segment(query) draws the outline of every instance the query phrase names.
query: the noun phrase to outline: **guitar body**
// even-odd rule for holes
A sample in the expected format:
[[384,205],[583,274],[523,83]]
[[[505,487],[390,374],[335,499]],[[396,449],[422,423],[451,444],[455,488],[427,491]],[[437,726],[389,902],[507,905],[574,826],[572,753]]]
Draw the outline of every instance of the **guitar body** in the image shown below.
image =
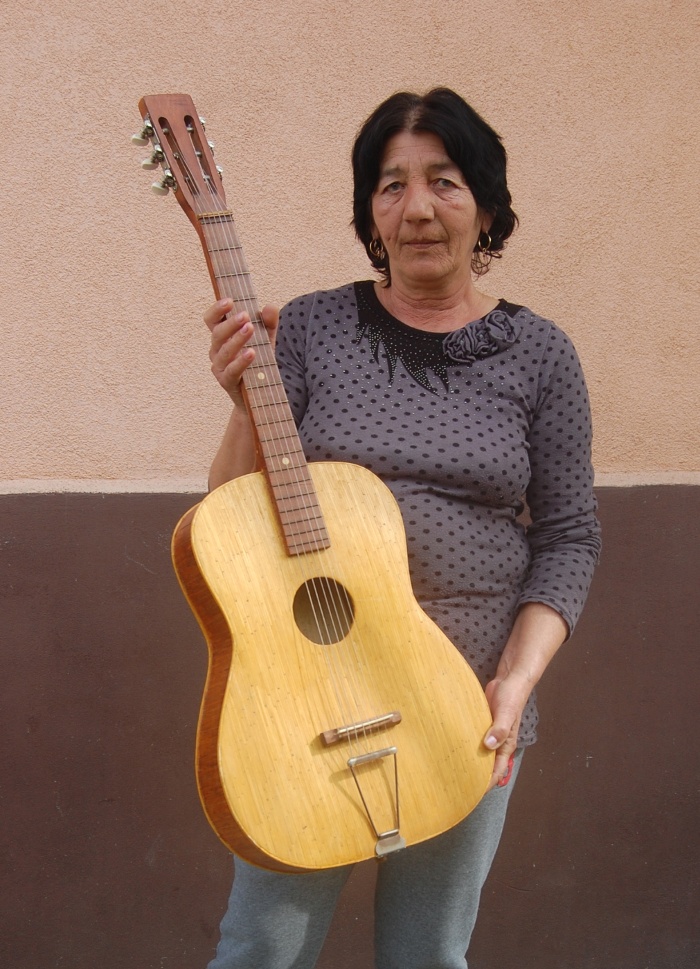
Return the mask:
[[[279,871],[313,870],[353,863],[376,855],[378,834],[397,827],[406,844],[421,842],[451,828],[471,811],[486,791],[494,759],[481,743],[492,718],[477,678],[452,644],[416,603],[410,582],[403,524],[394,496],[372,473],[351,464],[320,463],[309,466],[330,541],[329,547],[295,556],[288,555],[265,475],[257,472],[222,485],[182,518],[173,538],[173,558],[180,583],[208,641],[210,664],[200,717],[196,758],[199,791],[209,821],[227,846],[252,863]],[[350,724],[366,723],[390,713],[400,715],[380,728],[356,730],[327,744],[321,735]],[[347,762],[357,756],[355,777]]]

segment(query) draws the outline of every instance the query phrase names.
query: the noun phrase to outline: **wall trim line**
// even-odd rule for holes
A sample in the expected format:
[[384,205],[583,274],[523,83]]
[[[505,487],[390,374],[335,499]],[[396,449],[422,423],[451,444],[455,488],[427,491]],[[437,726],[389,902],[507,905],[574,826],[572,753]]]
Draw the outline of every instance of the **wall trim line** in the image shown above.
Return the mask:
[[671,485],[700,485],[700,471],[642,471],[640,472],[601,472],[595,474],[595,487],[625,487]]
[[[56,493],[121,493],[189,494],[200,495],[208,491],[205,477],[189,478],[174,478],[108,480],[104,479],[19,479],[0,481],[0,495],[43,493],[47,494]],[[700,471],[650,471],[646,472],[602,472],[595,475],[595,487],[627,487],[673,485],[700,485]]]
[[28,493],[155,493],[161,494],[180,493],[202,494],[207,491],[207,482],[205,477],[192,478],[124,479],[117,480],[97,479],[21,479],[0,481],[0,495]]

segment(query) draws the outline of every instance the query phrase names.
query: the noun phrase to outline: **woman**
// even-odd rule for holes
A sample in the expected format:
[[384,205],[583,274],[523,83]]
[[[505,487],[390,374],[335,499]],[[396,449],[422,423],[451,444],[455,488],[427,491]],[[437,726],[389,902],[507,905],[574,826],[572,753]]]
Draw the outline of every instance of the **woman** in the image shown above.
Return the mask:
[[[600,547],[592,485],[590,416],[585,385],[575,350],[561,330],[527,309],[486,294],[474,282],[500,254],[517,222],[506,183],[506,155],[498,135],[453,91],[438,88],[424,96],[398,93],[380,105],[363,126],[353,147],[354,226],[380,278],[293,300],[280,315],[270,306],[263,311],[308,460],[346,460],[366,466],[384,480],[400,503],[406,529],[412,582],[419,602],[465,656],[485,686],[493,721],[483,743],[496,753],[491,789],[468,819],[443,835],[390,856],[379,868],[376,901],[376,966],[383,969],[463,969],[482,886],[495,853],[523,747],[534,742],[537,718],[533,688],[580,615]],[[348,870],[281,876],[236,861],[236,876],[217,954],[209,969],[300,969],[314,966]],[[212,488],[253,469],[255,460],[251,428],[239,389],[242,374],[255,355],[247,345],[253,330],[245,314],[230,315],[232,303],[223,299],[204,314],[212,334],[211,369],[236,406],[209,476]],[[525,497],[532,522],[526,529],[519,519]]]

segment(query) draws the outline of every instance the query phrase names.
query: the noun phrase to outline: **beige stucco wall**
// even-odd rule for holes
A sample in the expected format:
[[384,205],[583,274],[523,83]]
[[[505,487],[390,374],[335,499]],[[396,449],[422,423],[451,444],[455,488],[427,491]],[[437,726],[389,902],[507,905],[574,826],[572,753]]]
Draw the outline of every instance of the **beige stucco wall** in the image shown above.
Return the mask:
[[66,487],[179,489],[200,487],[229,408],[208,372],[206,333],[198,317],[209,299],[209,285],[195,235],[173,198],[157,200],[129,135],[139,127],[138,100],[142,94],[182,90],[191,94],[207,122],[263,301],[283,301],[301,292],[369,275],[366,262],[349,229],[349,148],[358,123],[380,100],[398,88],[422,89],[442,82],[458,89],[503,134],[511,159],[511,186],[521,225],[503,260],[486,279],[487,289],[556,319],[573,336],[586,367],[594,405],[597,468],[604,481],[698,480],[699,292],[698,253],[698,8],[694,0],[589,0],[585,3],[502,0],[493,5],[385,0],[381,3],[261,0],[139,2],[135,0],[20,0],[0,10],[0,68],[5,121],[0,150],[2,177],[0,413],[0,490]]

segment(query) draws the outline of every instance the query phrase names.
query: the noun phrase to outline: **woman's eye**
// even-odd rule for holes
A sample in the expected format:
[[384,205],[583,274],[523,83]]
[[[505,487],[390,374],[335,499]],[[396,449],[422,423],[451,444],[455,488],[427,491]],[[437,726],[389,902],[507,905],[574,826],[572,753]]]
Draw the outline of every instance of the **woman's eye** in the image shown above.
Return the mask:
[[451,189],[456,187],[455,183],[449,178],[444,177],[438,179],[436,185],[441,189]]
[[383,192],[390,194],[394,194],[398,192],[402,187],[401,183],[397,181],[389,183],[384,187]]

